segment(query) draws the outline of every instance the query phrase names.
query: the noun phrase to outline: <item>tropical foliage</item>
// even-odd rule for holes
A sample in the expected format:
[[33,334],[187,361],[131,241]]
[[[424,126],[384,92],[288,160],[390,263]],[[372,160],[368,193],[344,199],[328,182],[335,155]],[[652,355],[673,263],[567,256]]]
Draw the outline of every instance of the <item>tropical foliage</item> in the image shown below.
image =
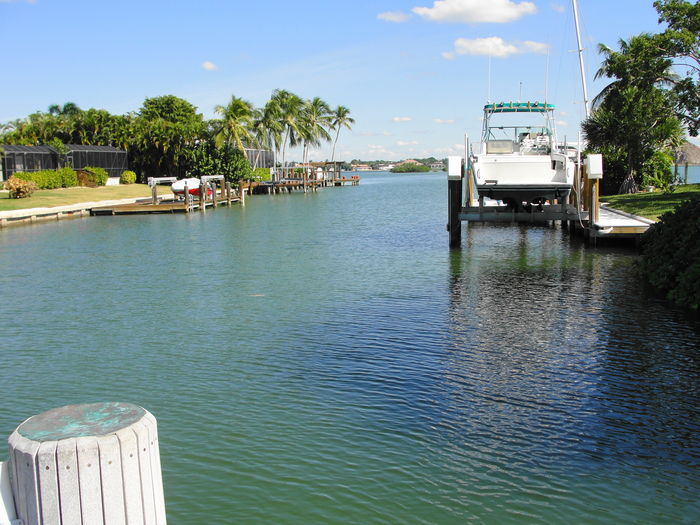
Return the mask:
[[406,173],[427,172],[431,169],[426,165],[413,162],[407,162],[394,166],[390,171],[394,173]]
[[641,271],[646,280],[654,287],[664,292],[669,299],[683,306],[697,310],[700,306],[700,199],[696,198],[683,203],[673,211],[663,215],[660,221],[654,225],[645,233],[642,244],[642,254]]
[[584,123],[583,128],[591,150],[603,154],[606,161],[606,176],[603,180],[603,193],[622,193],[635,192],[639,184],[668,187],[672,180],[671,152],[682,142],[683,126],[692,135],[697,135],[700,98],[698,81],[700,77],[700,5],[681,0],[657,0],[654,4],[660,16],[659,22],[668,24],[667,29],[658,34],[644,33],[619,42],[618,52],[600,44],[599,49],[604,58],[602,65],[596,76],[613,79],[594,100],[594,112]]
[[0,143],[28,145],[49,144],[62,153],[62,144],[75,144],[112,146],[126,149],[129,155],[129,165],[141,182],[152,176],[171,176],[182,177],[188,174],[222,173],[232,180],[252,177],[252,169],[245,159],[244,149],[254,147],[265,148],[281,154],[282,167],[286,166],[287,147],[303,146],[304,160],[308,160],[310,149],[331,140],[334,131],[333,155],[341,126],[349,130],[353,121],[344,105],[332,112],[327,103],[317,97],[307,101],[288,91],[277,89],[262,108],[257,109],[247,101],[233,95],[228,103],[215,108],[216,119],[206,120],[191,103],[173,95],[147,98],[138,111],[121,115],[112,115],[105,110],[95,109],[82,110],[72,102],[50,106],[46,112],[38,112],[0,126]]

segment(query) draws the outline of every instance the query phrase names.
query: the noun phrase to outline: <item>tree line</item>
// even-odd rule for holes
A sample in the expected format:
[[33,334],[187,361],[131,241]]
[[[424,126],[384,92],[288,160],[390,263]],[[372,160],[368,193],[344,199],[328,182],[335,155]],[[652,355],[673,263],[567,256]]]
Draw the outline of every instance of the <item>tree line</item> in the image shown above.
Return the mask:
[[333,109],[319,97],[306,100],[286,90],[276,89],[263,107],[257,109],[248,101],[233,95],[226,105],[215,106],[215,119],[205,119],[189,101],[172,95],[146,98],[140,110],[122,115],[113,115],[102,109],[81,109],[75,104],[51,105],[46,112],[39,111],[24,118],[0,125],[0,143],[23,145],[54,145],[60,150],[62,144],[74,144],[112,146],[124,149],[129,153],[130,168],[137,173],[141,182],[152,176],[183,176],[188,173],[200,175],[213,171],[222,172],[230,179],[248,178],[251,170],[244,153],[245,148],[261,148],[273,151],[276,159],[281,157],[281,166],[286,166],[286,154],[289,147],[301,146],[307,163],[310,148],[319,146],[323,142],[332,142],[332,162],[341,130],[351,128],[354,121],[348,108],[341,105]]
[[659,15],[659,23],[666,26],[659,34],[643,33],[619,42],[619,50],[614,50],[600,43],[599,50],[603,56],[603,62],[595,78],[610,78],[610,82],[593,101],[593,111],[582,126],[589,150],[603,154],[606,172],[602,182],[604,193],[632,193],[638,190],[639,184],[668,188],[673,181],[674,153],[683,142],[686,130],[690,136],[697,136],[700,126],[700,4],[681,0],[656,0],[653,4]]

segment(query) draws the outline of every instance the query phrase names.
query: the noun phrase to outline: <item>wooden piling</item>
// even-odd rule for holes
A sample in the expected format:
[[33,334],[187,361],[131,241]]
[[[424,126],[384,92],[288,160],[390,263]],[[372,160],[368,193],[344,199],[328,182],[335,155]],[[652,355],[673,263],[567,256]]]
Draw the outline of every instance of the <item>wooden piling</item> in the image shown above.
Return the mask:
[[225,183],[226,193],[226,197],[228,206],[231,206],[232,201],[231,192],[231,185],[230,181],[226,181]]
[[152,199],[152,203],[153,205],[157,205],[158,202],[157,197],[157,185],[155,184],[154,183],[151,187]]
[[25,524],[55,525],[80,523],[165,525],[166,521],[156,420],[147,410],[132,404],[111,402],[67,406],[50,410],[28,419],[18,427],[9,438],[11,481],[17,516]]
[[448,222],[447,229],[449,233],[449,247],[459,247],[461,240],[461,221],[459,214],[461,211],[464,174],[465,166],[464,161],[462,161],[459,174],[456,175],[448,171]]

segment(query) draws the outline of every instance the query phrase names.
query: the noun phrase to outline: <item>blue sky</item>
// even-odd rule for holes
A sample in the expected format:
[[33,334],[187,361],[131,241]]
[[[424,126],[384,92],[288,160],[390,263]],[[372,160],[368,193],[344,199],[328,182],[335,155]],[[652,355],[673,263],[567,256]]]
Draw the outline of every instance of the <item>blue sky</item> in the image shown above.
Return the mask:
[[[235,95],[262,106],[276,87],[290,90],[307,99],[318,95],[333,106],[346,105],[356,120],[352,132],[342,131],[336,158],[396,159],[457,154],[465,134],[479,136],[481,111],[490,91],[491,101],[518,99],[522,81],[522,100],[548,100],[558,106],[558,133],[574,141],[583,112],[571,0],[357,0],[350,2],[326,0],[264,1],[255,2],[234,0],[160,1],[0,0],[0,48],[4,50],[0,79],[0,123],[22,117],[55,103],[74,102],[82,108],[101,108],[117,114],[138,110],[145,98],[173,93],[193,103],[207,117],[214,117],[213,108]],[[598,42],[614,47],[618,39],[659,28],[651,0],[580,0],[582,30],[591,98],[604,84],[592,80],[600,61],[596,50]],[[310,154],[315,161],[331,157],[329,144]]]

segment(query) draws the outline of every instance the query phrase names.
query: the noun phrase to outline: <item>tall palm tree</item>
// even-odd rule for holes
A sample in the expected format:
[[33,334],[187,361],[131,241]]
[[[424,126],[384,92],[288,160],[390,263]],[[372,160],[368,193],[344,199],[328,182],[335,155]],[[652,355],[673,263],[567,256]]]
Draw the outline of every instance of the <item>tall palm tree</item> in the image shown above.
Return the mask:
[[231,144],[245,153],[244,139],[247,144],[251,145],[256,143],[252,132],[254,111],[253,106],[251,103],[238,97],[232,96],[230,102],[225,106],[218,105],[215,109],[216,113],[223,117],[216,125],[214,138],[218,147],[225,143]]
[[274,151],[276,160],[282,143],[282,136],[284,129],[281,119],[281,110],[276,101],[271,99],[267,102],[265,106],[255,112],[254,127],[256,138],[259,144]]
[[352,124],[354,124],[355,120],[349,116],[350,111],[347,107],[340,105],[335,110],[332,116],[331,129],[336,130],[336,136],[333,145],[331,162],[334,162],[335,150],[341,128],[345,127],[350,130]]
[[82,110],[73,102],[67,102],[62,106],[58,104],[53,104],[48,107],[48,113],[53,116],[74,116]]
[[308,163],[309,146],[319,146],[322,140],[330,142],[331,138],[326,128],[330,127],[331,123],[331,110],[327,103],[318,97],[316,97],[311,100],[305,101],[302,111],[301,120],[301,135],[304,145],[303,162]]
[[283,129],[282,152],[282,164],[283,174],[286,169],[286,147],[288,143],[291,147],[296,146],[300,139],[300,121],[303,104],[303,100],[298,96],[285,90],[276,89],[273,93],[271,98],[279,107],[279,116]]

